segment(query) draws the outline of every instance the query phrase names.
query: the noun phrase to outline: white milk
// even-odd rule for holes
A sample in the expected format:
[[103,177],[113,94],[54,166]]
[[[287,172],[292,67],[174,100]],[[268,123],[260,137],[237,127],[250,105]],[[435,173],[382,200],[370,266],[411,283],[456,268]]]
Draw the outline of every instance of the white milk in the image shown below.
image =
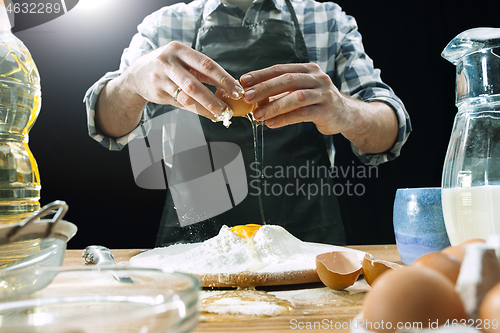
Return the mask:
[[457,245],[468,239],[477,238],[487,239],[491,234],[500,234],[500,185],[485,185],[487,186],[465,187],[446,189],[442,189],[442,200],[443,214],[447,231],[451,245]]

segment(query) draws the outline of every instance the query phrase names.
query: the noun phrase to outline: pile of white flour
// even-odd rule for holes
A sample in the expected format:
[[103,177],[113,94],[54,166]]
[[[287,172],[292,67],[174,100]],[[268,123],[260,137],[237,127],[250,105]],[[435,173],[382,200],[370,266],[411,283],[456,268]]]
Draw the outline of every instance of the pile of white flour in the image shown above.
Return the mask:
[[260,272],[264,273],[308,270],[316,268],[315,259],[316,255],[338,249],[346,250],[348,249],[327,245],[302,242],[280,226],[270,225],[263,225],[252,238],[242,238],[231,231],[227,226],[223,226],[218,235],[201,243],[187,244],[179,244],[161,248],[156,248],[137,255],[131,258],[129,262],[129,266],[159,268],[171,271],[176,271],[195,274],[228,273],[239,273],[245,271]]

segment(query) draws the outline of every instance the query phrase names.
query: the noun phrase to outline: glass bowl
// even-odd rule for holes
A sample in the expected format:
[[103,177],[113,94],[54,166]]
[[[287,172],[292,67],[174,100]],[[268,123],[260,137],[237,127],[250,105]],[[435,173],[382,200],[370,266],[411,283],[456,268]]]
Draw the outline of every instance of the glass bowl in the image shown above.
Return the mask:
[[[95,267],[73,268],[60,267],[56,268],[44,268],[0,274],[0,288],[5,296],[0,301],[0,332],[30,333],[34,332],[69,333],[100,332],[98,333],[118,332],[123,333],[188,332],[196,327],[198,320],[198,295],[200,288],[199,281],[194,277],[180,273],[173,273],[155,269],[118,267],[109,267],[101,268]],[[39,280],[48,286],[31,294],[29,285],[37,284]],[[119,282],[118,277],[130,277],[132,283]]]

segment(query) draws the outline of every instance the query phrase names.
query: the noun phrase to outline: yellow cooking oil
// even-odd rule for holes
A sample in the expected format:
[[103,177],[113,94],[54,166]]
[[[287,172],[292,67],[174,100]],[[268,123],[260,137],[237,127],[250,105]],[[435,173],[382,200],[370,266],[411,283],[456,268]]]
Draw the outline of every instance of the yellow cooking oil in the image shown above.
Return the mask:
[[[40,209],[40,191],[41,187],[38,167],[34,157],[28,146],[29,132],[38,116],[41,104],[41,93],[39,73],[30,53],[24,44],[12,33],[6,10],[0,0],[0,226],[20,222]],[[39,239],[20,241],[0,246],[0,270],[6,266],[25,257],[35,254],[39,251]]]

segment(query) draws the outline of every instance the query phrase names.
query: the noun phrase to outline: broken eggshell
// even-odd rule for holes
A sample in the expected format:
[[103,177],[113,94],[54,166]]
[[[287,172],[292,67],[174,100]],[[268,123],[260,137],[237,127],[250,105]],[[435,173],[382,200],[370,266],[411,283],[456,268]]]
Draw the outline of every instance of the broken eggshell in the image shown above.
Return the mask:
[[328,287],[335,290],[342,290],[354,284],[358,278],[362,270],[362,266],[358,259],[357,253],[349,251],[336,251],[334,252],[329,252],[320,254],[316,256],[316,267],[320,280]]
[[383,273],[387,271],[392,269],[396,269],[402,267],[402,266],[392,262],[381,260],[376,260],[370,253],[366,253],[363,260],[362,269],[363,274],[366,282],[371,286],[378,277]]

